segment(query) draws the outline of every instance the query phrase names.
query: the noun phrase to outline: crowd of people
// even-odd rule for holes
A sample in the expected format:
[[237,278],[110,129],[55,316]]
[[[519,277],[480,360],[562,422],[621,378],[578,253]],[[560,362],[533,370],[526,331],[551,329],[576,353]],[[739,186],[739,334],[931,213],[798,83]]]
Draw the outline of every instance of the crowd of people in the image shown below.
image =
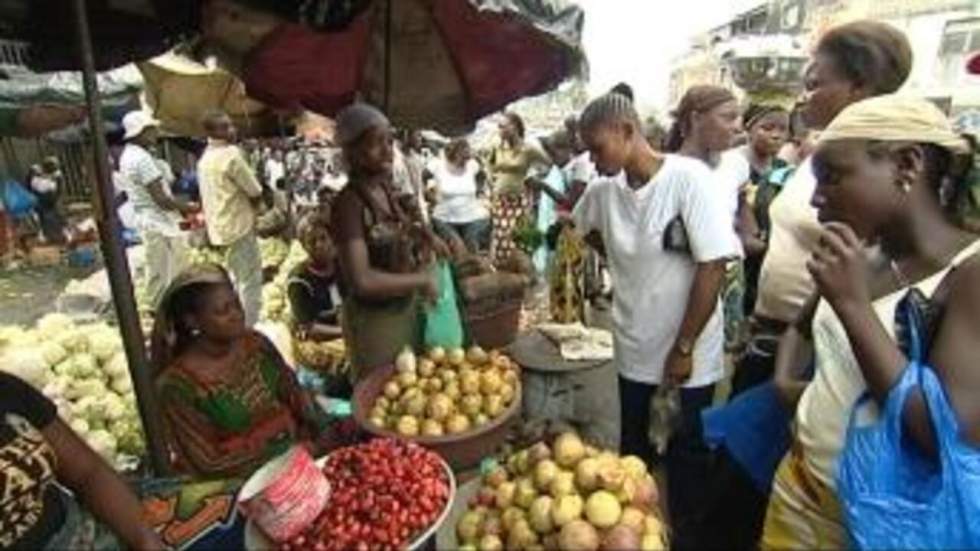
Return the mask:
[[[405,346],[422,347],[421,308],[439,294],[433,261],[481,254],[497,262],[526,247],[516,229],[541,225],[548,267],[552,318],[561,323],[585,322],[585,304],[611,291],[622,453],[637,455],[664,470],[674,548],[842,548],[861,523],[838,476],[855,411],[874,419],[890,412],[893,390],[920,359],[945,389],[940,401],[916,389],[898,410],[900,430],[925,458],[944,457],[949,440],[964,440],[973,470],[980,436],[980,381],[972,361],[980,355],[980,237],[959,222],[978,180],[975,140],[956,134],[946,116],[927,100],[896,94],[911,71],[912,53],[904,34],[883,23],[859,21],[831,29],[819,41],[804,75],[804,92],[796,107],[758,102],[743,110],[729,90],[697,85],[684,94],[663,141],[641,121],[628,86],[620,86],[594,100],[543,140],[530,139],[518,114],[502,115],[496,145],[475,155],[465,138],[453,139],[437,154],[425,155],[417,132],[397,132],[378,108],[357,102],[336,116],[336,151],[303,156],[288,147],[243,152],[229,117],[214,111],[203,121],[209,140],[197,166],[201,202],[178,200],[169,189],[174,176],[152,152],[157,123],[141,112],[128,115],[120,169],[129,182],[135,215],[146,249],[156,315],[151,354],[174,469],[191,477],[243,476],[300,439],[326,451],[348,437],[342,424],[324,414],[270,341],[253,328],[260,308],[262,273],[257,242],[259,219],[276,209],[275,192],[285,194],[278,208],[310,258],[288,275],[295,333],[305,339],[340,342],[352,385],[394,358]],[[125,542],[139,549],[160,544],[131,518],[130,495],[60,422],[46,399],[17,382],[0,380],[0,390],[18,395],[14,408],[41,436],[17,435],[57,456],[89,457],[84,474],[62,459],[47,477],[64,481]],[[199,213],[204,217],[209,243],[227,253],[227,266],[184,266],[178,236],[181,218]],[[678,401],[666,449],[651,444],[656,399],[670,394]],[[28,547],[57,533],[57,527],[37,525],[18,532],[12,543]],[[717,388],[726,377],[726,356],[735,360],[731,396],[719,406]],[[925,328],[908,327],[903,311],[920,304]],[[958,433],[943,434],[936,409],[958,420]]]

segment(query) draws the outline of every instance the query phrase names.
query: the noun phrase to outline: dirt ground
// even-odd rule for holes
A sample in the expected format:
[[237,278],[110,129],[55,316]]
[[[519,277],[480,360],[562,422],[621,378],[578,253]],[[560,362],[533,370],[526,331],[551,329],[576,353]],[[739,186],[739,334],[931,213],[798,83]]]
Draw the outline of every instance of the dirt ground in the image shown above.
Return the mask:
[[91,275],[99,267],[73,268],[65,265],[43,266],[24,266],[0,269],[0,324],[11,324],[30,325],[45,314],[55,311],[57,298],[71,279],[80,279]]

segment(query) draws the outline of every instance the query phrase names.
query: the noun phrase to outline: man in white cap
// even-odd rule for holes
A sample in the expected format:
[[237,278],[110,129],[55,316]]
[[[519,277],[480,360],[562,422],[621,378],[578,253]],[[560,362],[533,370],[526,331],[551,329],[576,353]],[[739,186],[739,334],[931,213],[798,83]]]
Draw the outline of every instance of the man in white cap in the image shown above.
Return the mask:
[[159,122],[143,111],[132,111],[123,117],[126,145],[119,160],[119,171],[128,184],[128,190],[137,228],[145,246],[147,291],[151,306],[155,307],[163,293],[173,280],[185,267],[187,256],[187,246],[185,237],[179,226],[182,215],[196,212],[197,206],[192,203],[186,203],[175,198],[170,189],[172,174],[166,162],[154,156],[152,151],[157,142]]
[[246,323],[251,327],[256,322],[261,308],[262,276],[261,258],[256,232],[256,222],[263,190],[241,150],[237,145],[237,130],[228,115],[220,111],[212,111],[204,116],[203,125],[208,137],[208,145],[198,164],[201,199],[209,239],[212,245],[226,249],[228,269],[235,281],[245,314]]

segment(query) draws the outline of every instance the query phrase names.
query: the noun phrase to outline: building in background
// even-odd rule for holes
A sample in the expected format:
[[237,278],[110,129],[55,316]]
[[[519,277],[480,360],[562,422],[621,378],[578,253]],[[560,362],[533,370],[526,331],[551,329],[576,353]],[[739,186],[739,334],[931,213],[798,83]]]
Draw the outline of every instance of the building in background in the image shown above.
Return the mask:
[[980,77],[968,75],[965,68],[968,53],[980,50],[980,3],[976,0],[771,0],[737,16],[723,25],[700,34],[693,40],[691,49],[674,63],[671,79],[670,102],[675,105],[687,87],[696,84],[716,84],[732,88],[741,98],[750,93],[798,93],[801,83],[801,72],[808,52],[827,29],[849,21],[868,18],[887,22],[904,31],[912,44],[915,59],[913,69],[904,91],[929,98],[952,114],[980,109]]

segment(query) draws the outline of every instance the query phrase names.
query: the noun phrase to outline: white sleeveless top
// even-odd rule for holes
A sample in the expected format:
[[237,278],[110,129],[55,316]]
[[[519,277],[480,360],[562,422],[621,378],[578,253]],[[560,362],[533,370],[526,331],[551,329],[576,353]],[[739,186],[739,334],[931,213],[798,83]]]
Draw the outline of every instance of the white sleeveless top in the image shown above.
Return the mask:
[[[861,369],[852,351],[846,331],[833,309],[825,300],[820,300],[812,325],[815,357],[815,375],[802,396],[795,416],[797,438],[802,447],[804,460],[812,473],[830,488],[835,489],[838,456],[842,451],[850,415],[856,403],[867,388]],[[894,318],[898,304],[911,287],[916,287],[927,297],[932,295],[950,270],[980,250],[980,240],[977,240],[957,254],[947,267],[909,287],[898,290],[875,301],[873,307],[889,336],[895,340]],[[858,419],[863,422],[878,418],[878,409],[874,401],[869,401],[865,411],[860,412]]]

